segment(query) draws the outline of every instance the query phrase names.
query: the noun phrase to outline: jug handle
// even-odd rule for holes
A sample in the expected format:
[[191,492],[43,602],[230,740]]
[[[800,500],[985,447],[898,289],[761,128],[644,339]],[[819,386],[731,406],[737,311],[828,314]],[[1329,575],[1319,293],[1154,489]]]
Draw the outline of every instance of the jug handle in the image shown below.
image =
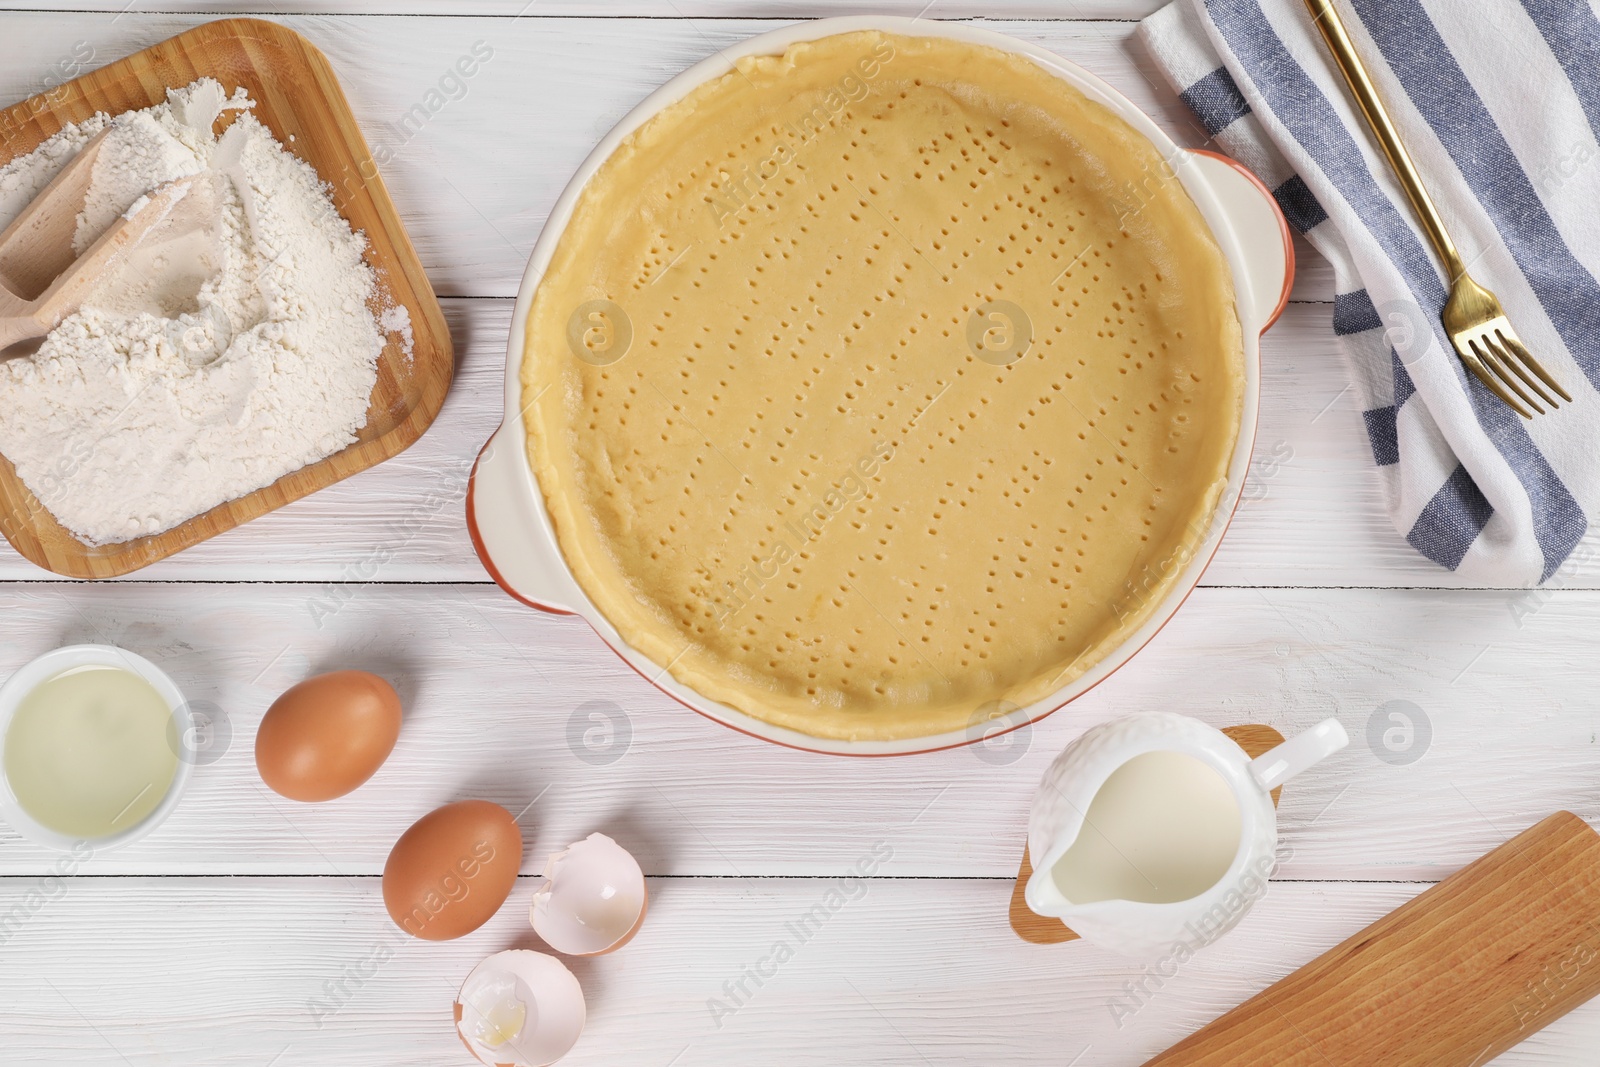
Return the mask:
[[1344,748],[1349,742],[1348,734],[1337,719],[1329,718],[1275,747],[1250,762],[1250,769],[1253,776],[1263,789],[1269,792],[1328,756]]

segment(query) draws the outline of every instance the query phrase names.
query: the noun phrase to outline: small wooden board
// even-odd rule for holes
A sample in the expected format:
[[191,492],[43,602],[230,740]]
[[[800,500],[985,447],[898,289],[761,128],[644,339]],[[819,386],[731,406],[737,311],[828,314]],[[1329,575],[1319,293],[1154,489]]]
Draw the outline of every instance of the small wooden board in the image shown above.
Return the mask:
[[1557,812],[1506,842],[1151,1060],[1146,1067],[1234,1067],[1241,1064],[1271,1064],[1275,1067],[1325,1067],[1330,1064],[1394,1067],[1480,1067],[1600,992],[1600,836],[1571,812]]
[[0,455],[0,531],[23,556],[41,567],[74,578],[103,578],[128,573],[237,526],[400,453],[422,435],[440,409],[454,373],[453,345],[440,307],[329,63],[312,44],[288,28],[257,19],[229,19],[208,23],[3,110],[8,121],[0,124],[0,165],[32,150],[67,123],[82,121],[100,110],[112,115],[165,101],[167,88],[182,87],[203,76],[213,77],[229,92],[242,85],[257,103],[252,113],[290,151],[311,164],[327,184],[339,213],[369,240],[366,260],[378,274],[379,302],[407,308],[415,338],[411,356],[394,340],[382,352],[366,422],[354,444],[325,459],[284,476],[272,485],[223,504],[164,533],[101,547],[85,546],[63,528],[22,483],[10,462]]
[[[1078,935],[1058,919],[1038,915],[1027,906],[1024,893],[1027,882],[1033,872],[1025,843],[1020,869],[1011,899],[1009,913],[1011,927],[1021,939],[1034,944],[1054,944],[1079,939]],[[1223,732],[1235,741],[1252,759],[1259,756],[1284,741],[1283,735],[1269,725],[1247,724],[1224,728]],[[1274,803],[1278,802],[1282,787],[1272,792]]]

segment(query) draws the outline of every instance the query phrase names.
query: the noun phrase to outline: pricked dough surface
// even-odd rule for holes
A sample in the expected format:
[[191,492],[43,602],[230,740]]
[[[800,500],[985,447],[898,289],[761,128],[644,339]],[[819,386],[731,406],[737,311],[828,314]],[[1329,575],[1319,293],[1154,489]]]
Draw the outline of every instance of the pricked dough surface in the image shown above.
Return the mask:
[[749,61],[659,114],[622,145],[587,185],[531,306],[523,377],[529,452],[565,557],[585,591],[628,642],[698,692],[767,721],[823,738],[896,739],[938,734],[1043,698],[1089,669],[1152,613],[1209,529],[1235,444],[1245,382],[1230,270],[1197,209],[1148,141],[1110,112],[1020,56],[953,41],[854,32]]

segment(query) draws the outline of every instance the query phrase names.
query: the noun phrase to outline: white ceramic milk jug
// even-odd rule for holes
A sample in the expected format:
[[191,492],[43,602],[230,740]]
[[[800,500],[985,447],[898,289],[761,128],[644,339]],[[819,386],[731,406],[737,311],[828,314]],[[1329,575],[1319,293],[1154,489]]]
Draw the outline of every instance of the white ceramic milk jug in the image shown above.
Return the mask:
[[1045,774],[1029,817],[1029,852],[1035,868],[1024,892],[1028,906],[1038,914],[1059,918],[1085,940],[1126,955],[1151,956],[1181,945],[1192,951],[1234,926],[1265,891],[1277,843],[1276,814],[1270,790],[1348,744],[1348,735],[1336,719],[1328,719],[1253,760],[1227,735],[1197,720],[1172,713],[1146,713],[1117,719],[1087,730],[1056,758]]

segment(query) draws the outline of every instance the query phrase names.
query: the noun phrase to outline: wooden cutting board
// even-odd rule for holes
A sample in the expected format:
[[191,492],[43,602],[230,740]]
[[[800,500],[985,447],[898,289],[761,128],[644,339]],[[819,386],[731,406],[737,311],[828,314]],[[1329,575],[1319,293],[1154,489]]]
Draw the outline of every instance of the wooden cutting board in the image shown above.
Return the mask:
[[61,526],[17,477],[11,463],[0,455],[0,531],[23,556],[43,568],[75,578],[101,578],[125,574],[253,519],[398,454],[421,436],[441,407],[455,370],[451,337],[437,301],[328,61],[310,42],[286,27],[253,18],[209,22],[5,110],[12,120],[0,125],[0,165],[32,150],[67,123],[83,121],[100,110],[112,115],[164,101],[167,90],[209,75],[230,92],[242,85],[256,102],[253,113],[289,151],[310,163],[329,186],[339,214],[368,239],[367,261],[377,273],[380,303],[406,307],[414,333],[413,351],[409,356],[392,336],[378,360],[378,374],[364,426],[345,450],[288,474],[271,485],[218,506],[163,533],[113,545],[86,547]]
[[1508,841],[1155,1058],[1146,1067],[1230,1067],[1259,1064],[1290,1067],[1472,1067],[1487,1062],[1600,992],[1600,837],[1572,812],[1558,812]]
[[[1011,899],[1009,913],[1010,924],[1015,933],[1024,940],[1036,944],[1054,944],[1079,939],[1078,935],[1058,919],[1039,915],[1028,907],[1025,898],[1025,887],[1033,872],[1029,855],[1025,844],[1018,876]],[[1223,732],[1233,739],[1253,760],[1285,740],[1280,732],[1269,726],[1257,723],[1223,728]],[[1271,792],[1275,806],[1281,795],[1281,786]]]

